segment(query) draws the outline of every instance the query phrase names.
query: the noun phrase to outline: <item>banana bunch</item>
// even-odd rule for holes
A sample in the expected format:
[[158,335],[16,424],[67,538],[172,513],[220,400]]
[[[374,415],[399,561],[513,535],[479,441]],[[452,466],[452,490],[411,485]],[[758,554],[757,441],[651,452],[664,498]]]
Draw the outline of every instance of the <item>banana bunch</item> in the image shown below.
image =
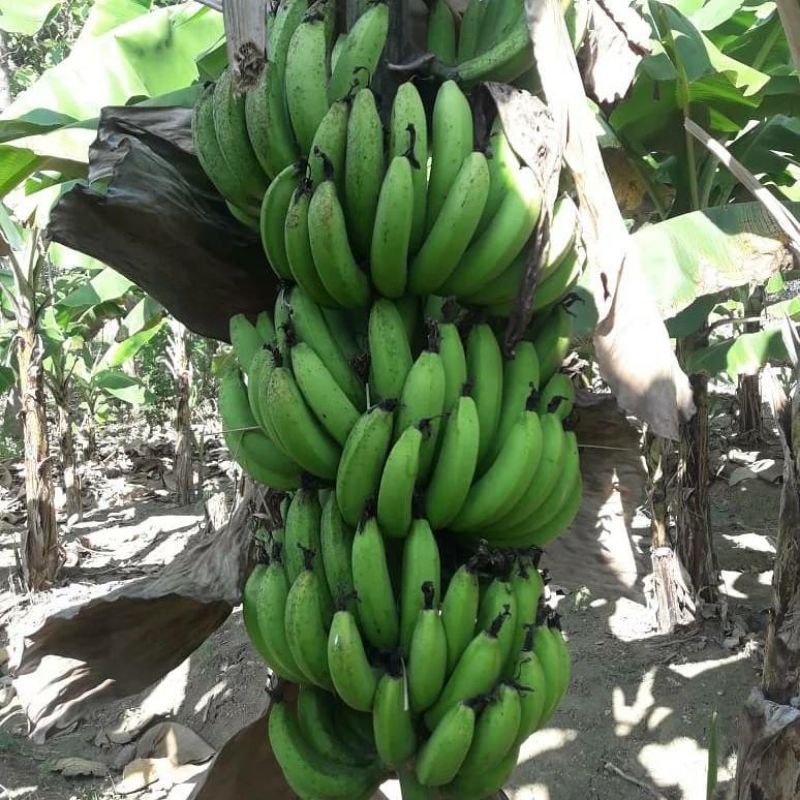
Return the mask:
[[387,547],[371,510],[356,530],[349,528],[340,515],[334,494],[300,490],[288,503],[283,526],[263,535],[259,561],[244,589],[244,622],[256,649],[278,675],[301,686],[296,709],[279,702],[272,711],[269,732],[273,750],[291,787],[302,797],[367,797],[388,771],[412,763],[421,785],[442,787],[443,797],[482,797],[499,789],[513,770],[521,743],[548,720],[564,696],[569,680],[570,657],[556,617],[541,606],[544,584],[532,560],[522,555],[494,561],[490,554],[477,555],[451,572],[447,585],[442,584],[443,566],[435,536],[425,520],[416,518],[400,552]]
[[[389,8],[383,0],[369,3],[350,31],[334,41],[335,0],[283,0],[269,21],[269,58],[257,85],[244,97],[236,95],[229,70],[200,96],[194,113],[194,144],[200,163],[237,218],[259,231],[267,261],[279,279],[296,283],[323,308],[368,309],[375,295],[397,300],[409,294],[449,296],[499,317],[509,316],[526,268],[526,256],[540,217],[541,191],[535,175],[513,152],[497,116],[482,147],[476,140],[472,107],[463,89],[482,80],[511,80],[533,63],[522,0],[472,0],[465,13],[456,45],[455,17],[446,0],[432,4],[428,34],[429,47],[454,64],[439,89],[429,118],[414,82],[400,84],[384,123],[369,82],[381,59],[387,38]],[[549,309],[565,297],[579,278],[583,265],[582,249],[576,239],[577,211],[569,198],[562,199],[553,218],[545,262],[538,279],[534,311]]]

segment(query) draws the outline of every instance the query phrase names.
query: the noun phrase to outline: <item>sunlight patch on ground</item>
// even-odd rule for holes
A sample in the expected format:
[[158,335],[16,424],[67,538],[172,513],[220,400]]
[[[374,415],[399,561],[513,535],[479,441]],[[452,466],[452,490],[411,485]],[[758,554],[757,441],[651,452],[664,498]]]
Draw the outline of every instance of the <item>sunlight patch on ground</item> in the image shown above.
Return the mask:
[[612,692],[612,710],[615,723],[615,736],[624,737],[630,735],[634,728],[640,724],[654,705],[655,701],[652,691],[658,667],[653,667],[645,673],[637,690],[635,699],[631,705],[627,704],[625,694],[621,687],[615,687]]
[[748,598],[748,595],[735,588],[734,584],[741,578],[743,572],[736,570],[720,570],[720,578],[722,583],[721,590],[727,596],[733,599],[740,599],[744,600]]
[[[4,800],[17,800],[18,798],[22,798],[35,796],[39,789],[38,785],[14,788],[6,787],[4,791],[0,791],[0,797]],[[2,781],[0,781],[0,787],[3,786]]]
[[638,641],[655,636],[657,632],[654,627],[652,615],[643,603],[637,603],[625,597],[616,600],[615,609],[608,619],[608,625],[612,635],[620,641],[629,642]]
[[653,731],[675,711],[671,708],[663,706],[657,706],[652,711],[648,717],[647,722],[647,727],[648,731]]
[[507,795],[514,800],[552,800],[550,792],[547,786],[539,783],[535,783],[517,788],[505,790]]
[[771,586],[773,581],[773,570],[769,570],[759,573],[758,577],[758,581],[760,585]]
[[775,548],[771,541],[765,536],[754,532],[739,534],[722,534],[722,537],[733,544],[735,548],[767,553],[772,555],[776,552]]
[[373,796],[372,800],[398,800],[402,800],[402,796],[399,781],[392,779],[382,784],[378,792]]
[[687,679],[692,679],[708,671],[741,661],[749,658],[748,650],[745,649],[726,657],[682,664],[670,664],[668,668],[671,671]]
[[521,749],[518,763],[521,764],[547,752],[557,750],[575,741],[578,736],[578,730],[571,729],[546,728],[535,733],[524,742]]
[[220,695],[224,694],[227,688],[227,683],[223,681],[219,681],[210,689],[204,693],[202,695],[194,706],[194,712],[198,713],[203,710],[215,699]]
[[[653,743],[645,745],[640,752],[638,759],[640,763],[647,771],[652,782],[661,788],[676,787],[681,791],[681,800],[706,800],[705,780],[698,780],[698,775],[705,776],[707,772],[708,752],[706,748],[699,746],[695,740],[687,737],[679,737],[666,744]],[[733,777],[725,766],[719,768],[718,779],[720,783]]]

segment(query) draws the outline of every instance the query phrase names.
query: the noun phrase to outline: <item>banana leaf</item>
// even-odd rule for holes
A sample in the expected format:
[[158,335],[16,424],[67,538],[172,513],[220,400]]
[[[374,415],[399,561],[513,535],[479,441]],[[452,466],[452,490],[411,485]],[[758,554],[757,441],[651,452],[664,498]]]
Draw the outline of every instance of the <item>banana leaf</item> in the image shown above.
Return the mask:
[[223,201],[203,173],[192,151],[191,110],[180,107],[130,107],[104,108],[90,156],[89,184],[79,183],[63,194],[51,212],[49,231],[53,241],[92,256],[135,283],[195,333],[227,341],[229,318],[238,312],[253,315],[274,305],[278,282],[268,267],[258,236],[232,218]]
[[0,0],[0,31],[30,36],[36,34],[56,10],[61,0]]
[[754,333],[745,333],[694,351],[687,360],[686,369],[692,373],[705,373],[712,377],[725,373],[734,381],[738,375],[756,375],[767,363],[778,361],[788,362],[788,356],[782,337],[780,328],[776,327]]
[[[735,204],[688,213],[641,229],[633,235],[631,241],[637,251],[645,278],[663,320],[672,318],[700,297],[752,282],[761,282],[791,263],[786,237],[759,202]],[[800,204],[791,203],[786,206],[795,214],[800,213]]]

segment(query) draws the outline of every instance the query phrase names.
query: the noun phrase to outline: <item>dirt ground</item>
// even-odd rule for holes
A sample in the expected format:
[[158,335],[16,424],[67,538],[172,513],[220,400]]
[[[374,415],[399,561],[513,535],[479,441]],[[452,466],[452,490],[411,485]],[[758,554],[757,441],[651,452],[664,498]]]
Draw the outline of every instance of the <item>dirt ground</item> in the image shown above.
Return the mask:
[[[713,525],[724,585],[723,602],[703,610],[700,623],[670,636],[655,636],[646,599],[646,575],[649,570],[649,521],[641,508],[643,479],[634,432],[602,431],[603,445],[586,439],[583,454],[593,479],[587,487],[587,502],[572,531],[547,551],[541,564],[551,570],[552,586],[563,592],[559,607],[575,663],[570,692],[547,728],[532,736],[523,749],[520,766],[506,791],[511,800],[638,800],[642,798],[701,800],[706,797],[707,744],[712,711],[718,714],[719,797],[724,797],[735,765],[736,718],[751,687],[759,681],[761,642],[769,596],[780,486],[756,478],[729,485],[732,468],[726,457],[732,445],[721,432],[715,440],[714,468],[722,470],[712,486]],[[0,667],[0,797],[48,800],[105,800],[123,796],[146,800],[186,800],[192,790],[186,775],[160,779],[144,790],[122,795],[121,769],[133,757],[136,738],[155,720],[182,722],[215,749],[264,710],[266,671],[249,646],[238,608],[211,638],[157,686],[136,697],[109,704],[40,746],[26,739],[27,726],[2,663]],[[134,579],[170,561],[203,526],[202,506],[175,508],[169,492],[140,491],[122,492],[69,528],[65,540],[69,560],[60,585],[45,599],[68,604],[76,589]],[[10,592],[18,525],[5,524],[0,531],[0,623],[6,626],[40,599]],[[97,777],[65,777],[57,771],[69,757],[93,761]],[[774,445],[760,453],[775,457]]]

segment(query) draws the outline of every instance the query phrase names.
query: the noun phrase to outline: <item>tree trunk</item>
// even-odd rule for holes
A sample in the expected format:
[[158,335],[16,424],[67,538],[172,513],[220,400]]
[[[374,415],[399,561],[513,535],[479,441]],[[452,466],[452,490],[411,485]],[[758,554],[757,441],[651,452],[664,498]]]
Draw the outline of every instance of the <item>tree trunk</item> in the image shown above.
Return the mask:
[[[737,391],[738,416],[737,421],[739,437],[754,444],[762,438],[762,403],[759,379],[759,375],[739,375]],[[765,297],[763,286],[758,286],[751,292],[745,305],[745,316],[751,317],[760,315],[763,309]],[[759,322],[746,323],[744,329],[746,333],[756,333],[762,328]]]
[[23,537],[22,555],[23,576],[29,589],[36,591],[45,589],[52,585],[61,564],[55,508],[51,464],[48,448],[47,418],[43,388],[42,353],[36,329],[35,291],[39,275],[38,233],[31,230],[24,263],[15,263],[14,273],[17,308],[17,324],[16,349],[21,407],[20,415],[23,433],[27,524]]
[[172,337],[172,358],[177,390],[176,431],[176,442],[174,474],[179,502],[182,506],[191,503],[194,499],[193,467],[192,463],[193,447],[193,437],[191,425],[191,406],[190,402],[191,374],[188,345],[188,331],[183,324],[173,319],[171,323]]
[[800,418],[797,395],[789,404],[784,395],[777,399],[774,408],[784,452],[784,469],[773,580],[773,603],[767,628],[762,686],[753,690],[741,718],[735,796],[739,800],[797,800],[800,782],[800,711],[794,704],[800,692],[800,486],[797,479],[800,466]]
[[[708,377],[702,374],[693,374],[689,376],[697,413],[688,421],[680,421],[679,453],[675,483],[676,548],[680,562],[686,569],[695,596],[707,602],[715,602],[717,598],[718,566],[713,542],[708,492],[710,484],[708,404]],[[678,352],[681,363],[685,365],[687,358],[694,348],[708,345],[708,331],[705,327],[696,333],[679,341]]]
[[81,483],[76,460],[71,410],[69,406],[70,398],[69,388],[65,388],[63,392],[59,392],[55,398],[58,416],[58,431],[62,470],[66,501],[66,513],[69,518],[76,515],[80,518],[83,510],[82,505]]
[[674,458],[670,442],[647,431],[644,438],[645,461],[648,469],[651,516],[651,549],[652,591],[648,597],[659,633],[671,633],[677,626],[691,623],[694,618],[694,602],[683,578],[683,572],[669,535],[668,489],[669,476],[674,474]]

